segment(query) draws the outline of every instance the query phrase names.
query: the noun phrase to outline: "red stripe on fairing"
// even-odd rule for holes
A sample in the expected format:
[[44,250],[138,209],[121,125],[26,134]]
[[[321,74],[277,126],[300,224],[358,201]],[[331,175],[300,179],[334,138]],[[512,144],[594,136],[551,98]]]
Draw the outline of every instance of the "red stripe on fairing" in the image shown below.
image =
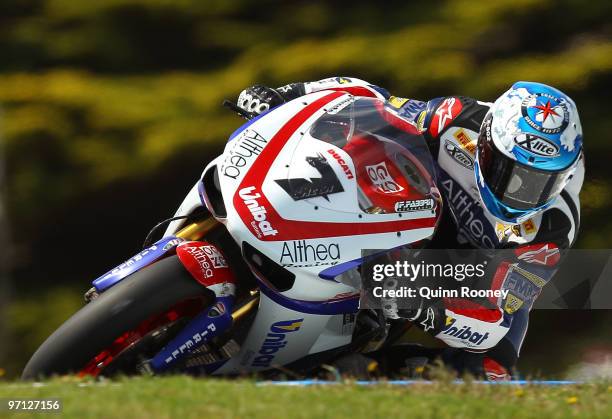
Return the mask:
[[[293,240],[384,233],[402,231],[423,228],[431,228],[435,226],[437,217],[432,217],[420,219],[379,222],[350,222],[344,223],[289,220],[282,218],[273,207],[260,189],[266,176],[274,161],[288,140],[303,123],[326,104],[343,95],[343,92],[334,92],[320,98],[308,105],[300,111],[291,119],[275,134],[248,171],[236,191],[233,201],[235,207],[242,220],[252,233],[261,240],[269,241]],[[276,235],[263,236],[252,226],[258,222],[255,222],[251,213],[239,194],[241,189],[255,186],[251,193],[260,195],[256,200],[259,206],[264,207],[266,211],[265,215],[272,228],[278,231]]]
[[366,87],[358,86],[352,87],[345,87],[331,88],[326,90],[331,90],[345,92],[351,94],[355,96],[366,97],[372,97],[376,98],[378,97],[377,93],[374,89],[370,89]]

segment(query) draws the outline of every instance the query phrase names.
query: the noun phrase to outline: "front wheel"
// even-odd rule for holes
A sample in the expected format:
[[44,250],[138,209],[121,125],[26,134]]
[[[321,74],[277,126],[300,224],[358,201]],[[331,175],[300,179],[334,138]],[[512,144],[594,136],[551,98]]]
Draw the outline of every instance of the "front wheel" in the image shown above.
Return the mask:
[[[159,315],[167,312],[181,302],[197,300],[204,301],[202,297],[209,296],[210,291],[195,281],[182,265],[177,256],[171,256],[144,268],[126,278],[120,283],[108,290],[76,313],[54,332],[37,350],[27,364],[22,374],[22,379],[35,379],[48,376],[87,371],[92,368],[99,370],[97,358],[113,347],[130,332],[159,321]],[[133,347],[134,342],[126,342]],[[167,342],[171,336],[163,341]]]

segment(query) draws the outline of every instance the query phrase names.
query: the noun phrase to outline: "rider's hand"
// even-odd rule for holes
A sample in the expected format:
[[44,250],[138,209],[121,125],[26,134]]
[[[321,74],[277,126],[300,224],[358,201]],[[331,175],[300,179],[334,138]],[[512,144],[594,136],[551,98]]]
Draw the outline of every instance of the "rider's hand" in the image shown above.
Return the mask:
[[285,102],[285,98],[275,89],[260,85],[255,85],[242,91],[239,96],[237,106],[249,113],[249,118],[252,118],[265,112],[272,108]]

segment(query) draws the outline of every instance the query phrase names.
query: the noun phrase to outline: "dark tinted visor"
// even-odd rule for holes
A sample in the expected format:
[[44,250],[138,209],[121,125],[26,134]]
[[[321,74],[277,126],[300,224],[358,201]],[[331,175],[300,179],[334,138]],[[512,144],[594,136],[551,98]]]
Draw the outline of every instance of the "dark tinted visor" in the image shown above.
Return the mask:
[[486,184],[495,196],[504,204],[512,208],[523,210],[532,209],[543,205],[560,193],[564,186],[566,177],[573,165],[562,171],[554,172],[541,170],[521,164],[505,155],[494,146],[483,130],[478,142],[479,155],[478,162]]

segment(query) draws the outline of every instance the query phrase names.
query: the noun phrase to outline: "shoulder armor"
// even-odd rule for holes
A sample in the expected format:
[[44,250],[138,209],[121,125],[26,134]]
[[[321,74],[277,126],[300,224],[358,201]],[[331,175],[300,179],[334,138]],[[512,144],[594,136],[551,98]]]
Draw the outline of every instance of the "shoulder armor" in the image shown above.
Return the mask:
[[485,103],[479,102],[472,98],[461,96],[450,96],[452,97],[438,98],[434,99],[428,102],[423,122],[423,126],[427,133],[426,137],[433,140],[438,137],[451,125],[466,128],[478,132],[483,119],[490,107]]

